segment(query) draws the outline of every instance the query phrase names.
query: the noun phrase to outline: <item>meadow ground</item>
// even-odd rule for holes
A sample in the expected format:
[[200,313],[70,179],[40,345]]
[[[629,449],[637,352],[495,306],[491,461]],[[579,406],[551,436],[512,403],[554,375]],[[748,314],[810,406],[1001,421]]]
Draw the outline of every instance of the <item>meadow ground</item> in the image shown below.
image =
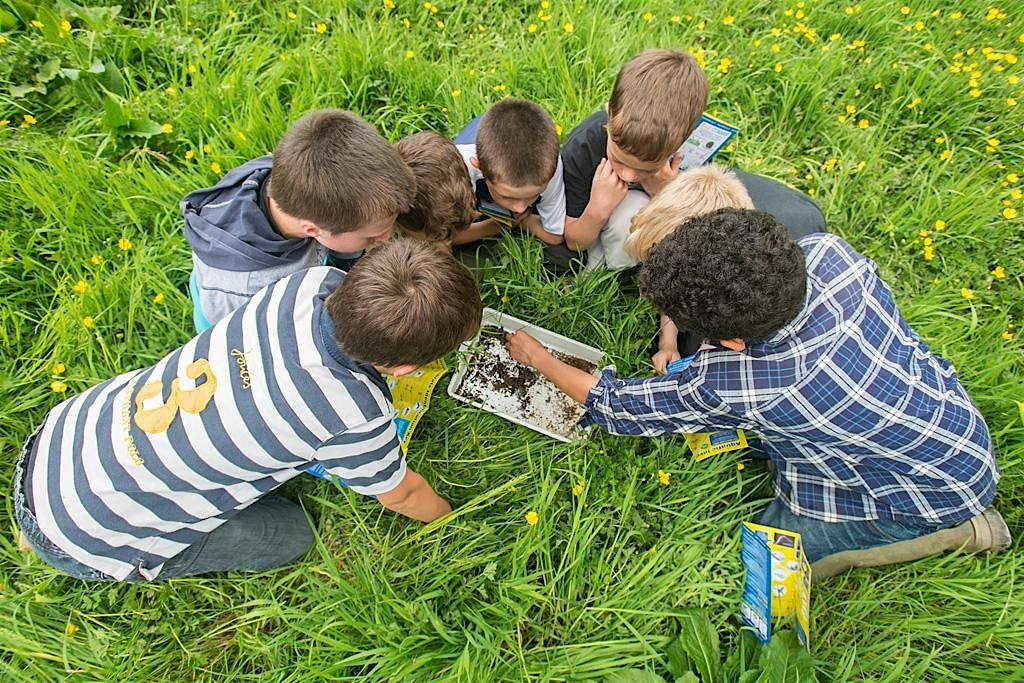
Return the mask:
[[[213,184],[225,170],[270,150],[289,122],[314,107],[337,106],[358,111],[392,140],[424,128],[451,134],[502,96],[526,96],[548,107],[563,133],[603,104],[619,65],[643,46],[688,47],[704,63],[712,86],[709,111],[742,129],[722,161],[785,180],[819,200],[832,229],[877,261],[909,320],[938,353],[952,360],[990,425],[1003,474],[996,501],[1017,537],[1010,552],[984,557],[949,555],[896,568],[861,570],[814,587],[812,653],[822,680],[1006,681],[1024,678],[1024,512],[1024,236],[1020,178],[1024,170],[1024,10],[1010,2],[827,2],[634,0],[461,3],[438,1],[122,2],[120,10],[0,1],[0,301],[0,472],[6,521],[0,539],[0,677],[13,681],[86,680],[587,680],[629,666],[668,676],[666,645],[686,607],[706,609],[727,650],[736,640],[741,581],[738,528],[769,496],[765,471],[729,455],[693,464],[681,438],[633,439],[601,435],[569,447],[438,396],[413,441],[410,459],[458,509],[450,518],[425,528],[381,511],[379,505],[305,476],[286,486],[309,510],[320,540],[311,555],[293,568],[262,576],[238,574],[145,585],[87,585],[61,576],[17,548],[9,487],[19,446],[53,404],[116,373],[150,363],[190,337],[189,259],[176,202],[190,189]],[[483,282],[485,303],[605,350],[622,372],[647,373],[652,309],[606,274],[551,280],[540,272],[538,245],[509,237]]]

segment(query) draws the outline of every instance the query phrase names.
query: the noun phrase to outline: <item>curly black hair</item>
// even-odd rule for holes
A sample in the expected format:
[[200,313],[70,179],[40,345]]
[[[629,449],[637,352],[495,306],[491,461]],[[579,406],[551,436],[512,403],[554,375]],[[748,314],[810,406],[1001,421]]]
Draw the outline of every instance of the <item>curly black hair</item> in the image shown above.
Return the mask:
[[761,341],[768,338],[795,318],[802,307],[806,289],[806,267],[803,252],[790,236],[787,229],[771,215],[763,211],[727,208],[690,218],[651,249],[643,263],[639,277],[641,293],[682,330],[690,330],[705,338]]

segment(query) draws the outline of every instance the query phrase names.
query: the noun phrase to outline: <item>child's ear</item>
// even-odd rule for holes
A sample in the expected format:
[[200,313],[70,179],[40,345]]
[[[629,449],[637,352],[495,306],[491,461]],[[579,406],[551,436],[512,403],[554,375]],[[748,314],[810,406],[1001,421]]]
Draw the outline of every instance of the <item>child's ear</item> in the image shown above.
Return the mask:
[[300,220],[298,227],[301,232],[307,237],[314,238],[318,237],[322,231],[315,223],[307,220]]
[[746,346],[744,340],[737,338],[732,339],[722,339],[718,342],[724,347],[734,351],[741,352],[745,350]]
[[471,156],[470,159],[470,164],[475,168],[479,170],[480,166],[478,160],[476,156]]

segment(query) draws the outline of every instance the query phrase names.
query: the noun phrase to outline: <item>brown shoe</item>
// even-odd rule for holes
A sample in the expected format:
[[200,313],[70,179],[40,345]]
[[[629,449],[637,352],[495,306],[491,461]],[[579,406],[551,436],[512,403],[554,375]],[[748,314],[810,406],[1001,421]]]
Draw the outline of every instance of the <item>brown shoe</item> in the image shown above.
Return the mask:
[[1009,547],[1011,540],[1009,529],[1000,514],[995,509],[989,508],[973,518],[955,527],[940,530],[917,538],[864,549],[838,552],[823,558],[812,564],[812,581],[816,582],[854,568],[904,563],[946,551],[959,550],[969,553],[1004,550]]

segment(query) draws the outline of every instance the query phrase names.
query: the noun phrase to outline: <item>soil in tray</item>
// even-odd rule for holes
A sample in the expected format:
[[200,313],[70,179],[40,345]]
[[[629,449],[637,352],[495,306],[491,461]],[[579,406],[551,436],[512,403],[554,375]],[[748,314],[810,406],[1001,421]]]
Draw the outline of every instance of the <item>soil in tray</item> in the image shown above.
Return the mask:
[[[575,425],[584,412],[583,408],[535,371],[511,358],[505,346],[504,330],[494,326],[485,326],[481,331],[478,346],[468,358],[467,369],[456,393],[483,405],[485,409],[511,416],[521,421],[569,438],[574,435]],[[597,368],[594,363],[557,351],[551,351],[555,356],[573,366],[592,374]]]

